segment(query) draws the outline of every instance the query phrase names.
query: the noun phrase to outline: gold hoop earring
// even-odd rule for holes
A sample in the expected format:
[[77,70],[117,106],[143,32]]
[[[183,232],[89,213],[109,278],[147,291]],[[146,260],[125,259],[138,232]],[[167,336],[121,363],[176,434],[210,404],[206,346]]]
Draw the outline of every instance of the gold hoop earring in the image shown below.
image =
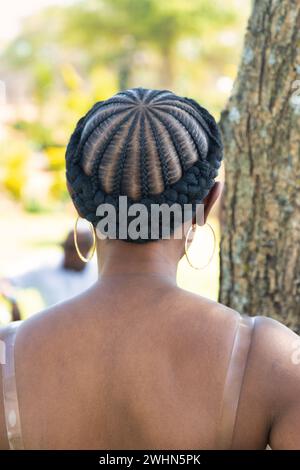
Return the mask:
[[185,255],[187,260],[189,264],[192,268],[197,270],[201,270],[208,266],[212,260],[215,252],[216,246],[216,236],[213,227],[208,223],[205,224],[212,230],[213,236],[214,244],[212,253],[208,261],[205,265],[199,267],[194,265],[191,261],[188,252],[188,243],[189,237],[191,230],[196,233],[196,230],[197,224],[192,224],[187,233],[185,240]]
[[89,229],[91,230],[93,237],[93,245],[89,253],[88,257],[84,257],[80,251],[78,244],[77,235],[77,228],[80,217],[81,216],[77,216],[75,223],[74,230],[74,242],[77,253],[79,257],[82,261],[86,263],[90,261],[92,258],[94,254],[96,246],[96,237],[94,228],[91,222],[87,221],[89,225]]

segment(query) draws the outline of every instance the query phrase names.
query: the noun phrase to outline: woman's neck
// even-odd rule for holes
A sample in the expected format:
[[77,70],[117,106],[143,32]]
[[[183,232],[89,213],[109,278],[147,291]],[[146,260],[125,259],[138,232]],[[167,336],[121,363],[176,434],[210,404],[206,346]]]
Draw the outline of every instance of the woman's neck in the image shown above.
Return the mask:
[[102,280],[109,277],[129,276],[131,277],[135,276],[143,278],[150,276],[154,276],[159,279],[165,279],[176,284],[177,266],[180,256],[174,246],[164,244],[163,241],[157,242],[150,242],[144,245],[135,244],[117,240],[111,240],[98,242],[97,249],[97,253],[99,274]]

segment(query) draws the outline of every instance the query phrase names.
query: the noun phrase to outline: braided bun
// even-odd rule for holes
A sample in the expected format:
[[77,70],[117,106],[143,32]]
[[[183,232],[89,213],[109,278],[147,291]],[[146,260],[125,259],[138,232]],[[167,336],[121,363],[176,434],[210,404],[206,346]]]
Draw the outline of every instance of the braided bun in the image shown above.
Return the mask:
[[96,103],[86,115],[80,119],[70,139],[66,152],[66,175],[68,183],[72,190],[72,198],[78,211],[95,226],[101,217],[95,215],[98,204],[107,203],[113,204],[118,212],[119,195],[127,196],[129,205],[140,201],[149,207],[152,203],[165,203],[170,206],[175,203],[182,205],[189,203],[194,206],[201,203],[213,185],[222,159],[222,144],[219,129],[213,117],[194,100],[178,96],[167,90],[155,90],[140,88],[133,88],[118,93],[109,99]]

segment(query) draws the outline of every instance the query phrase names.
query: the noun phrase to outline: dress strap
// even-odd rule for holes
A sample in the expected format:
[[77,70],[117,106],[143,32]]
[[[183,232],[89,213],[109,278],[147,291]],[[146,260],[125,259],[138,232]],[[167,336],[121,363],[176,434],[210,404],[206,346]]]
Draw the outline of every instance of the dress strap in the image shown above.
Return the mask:
[[17,321],[9,324],[5,329],[5,333],[1,340],[4,342],[4,360],[2,364],[2,374],[4,406],[5,419],[9,446],[11,450],[19,450],[24,449],[22,436],[18,401],[17,392],[15,371],[14,348],[17,330],[22,321]]
[[218,432],[218,436],[217,445],[219,449],[231,449],[233,440],[239,402],[240,397],[251,344],[252,334],[255,322],[255,317],[251,317],[246,315],[240,315],[238,321],[226,378],[224,390],[220,424]]

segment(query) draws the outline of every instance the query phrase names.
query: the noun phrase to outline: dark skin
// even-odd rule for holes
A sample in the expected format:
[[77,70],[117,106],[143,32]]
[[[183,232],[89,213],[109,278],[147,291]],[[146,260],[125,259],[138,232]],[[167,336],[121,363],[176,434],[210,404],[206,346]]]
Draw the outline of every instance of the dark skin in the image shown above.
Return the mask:
[[[21,325],[17,338],[15,354],[22,429],[26,449],[206,449],[218,447],[217,433],[225,379],[235,331],[237,313],[223,305],[180,289],[176,284],[177,265],[184,252],[184,240],[171,239],[139,245],[116,240],[97,241],[100,278],[92,287],[80,296],[32,317]],[[240,400],[232,447],[236,449],[264,449],[268,441],[272,448],[300,449],[300,366],[292,363],[291,356],[293,345],[299,337],[277,322],[267,318],[258,317],[255,329]],[[205,218],[222,188],[217,183],[205,200]],[[3,409],[0,401],[0,447],[4,449],[8,446],[4,424]]]

